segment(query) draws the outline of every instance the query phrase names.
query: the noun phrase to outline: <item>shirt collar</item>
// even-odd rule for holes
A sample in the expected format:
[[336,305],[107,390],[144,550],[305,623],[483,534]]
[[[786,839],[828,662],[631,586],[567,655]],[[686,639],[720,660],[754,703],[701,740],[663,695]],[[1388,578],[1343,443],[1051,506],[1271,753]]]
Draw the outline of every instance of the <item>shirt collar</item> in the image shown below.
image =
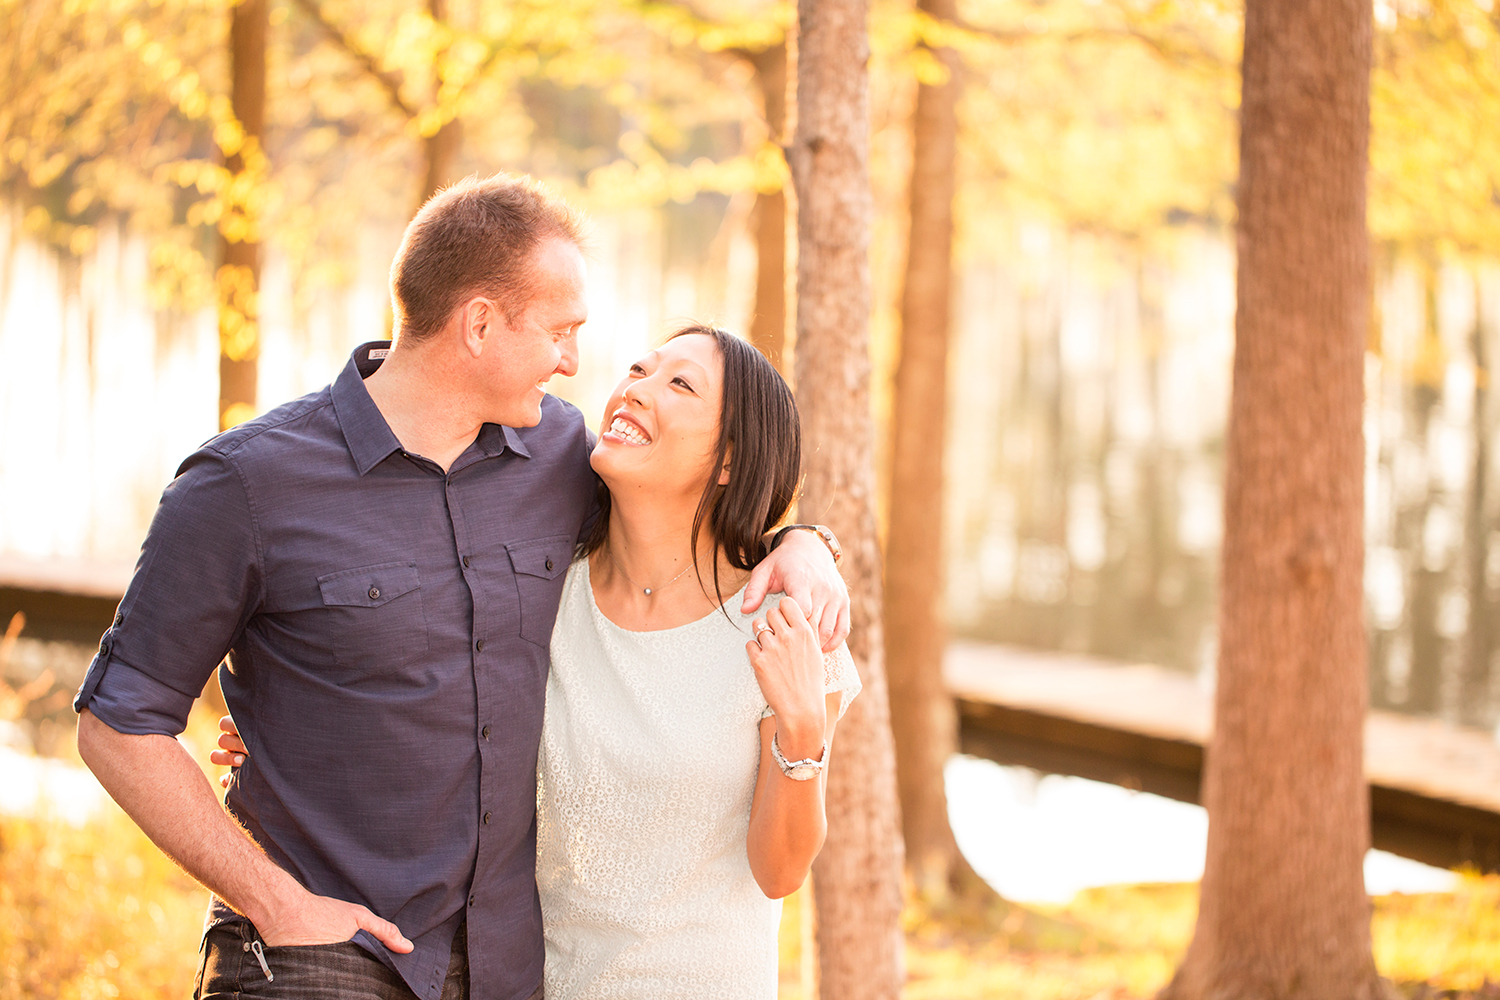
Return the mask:
[[[402,451],[402,447],[363,384],[363,380],[380,367],[391,348],[391,341],[375,341],[359,345],[331,387],[331,394],[336,417],[361,477],[394,452]],[[510,427],[486,422],[481,428],[474,445],[483,457],[496,457],[507,448],[526,459],[531,457],[518,432]]]

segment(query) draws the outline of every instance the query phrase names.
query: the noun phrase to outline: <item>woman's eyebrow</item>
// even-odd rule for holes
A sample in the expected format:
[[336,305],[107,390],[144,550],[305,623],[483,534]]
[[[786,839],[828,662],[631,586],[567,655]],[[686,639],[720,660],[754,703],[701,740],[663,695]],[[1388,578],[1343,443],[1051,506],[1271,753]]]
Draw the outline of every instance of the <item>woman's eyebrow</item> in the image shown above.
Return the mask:
[[696,362],[684,358],[677,361],[679,365],[686,368],[691,369],[690,373],[694,373],[707,379],[707,370],[701,365]]

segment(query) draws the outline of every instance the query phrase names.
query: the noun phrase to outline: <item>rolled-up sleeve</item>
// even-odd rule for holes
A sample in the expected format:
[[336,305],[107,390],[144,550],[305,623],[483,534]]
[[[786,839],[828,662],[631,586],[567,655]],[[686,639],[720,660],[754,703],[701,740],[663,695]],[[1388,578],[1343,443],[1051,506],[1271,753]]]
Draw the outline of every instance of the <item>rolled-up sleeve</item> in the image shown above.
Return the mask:
[[88,710],[120,733],[175,735],[183,731],[193,701],[241,634],[260,601],[262,576],[255,521],[247,490],[231,459],[207,447],[187,459],[164,492],[145,541],[133,577],[111,627],[105,633],[73,704],[76,711]]

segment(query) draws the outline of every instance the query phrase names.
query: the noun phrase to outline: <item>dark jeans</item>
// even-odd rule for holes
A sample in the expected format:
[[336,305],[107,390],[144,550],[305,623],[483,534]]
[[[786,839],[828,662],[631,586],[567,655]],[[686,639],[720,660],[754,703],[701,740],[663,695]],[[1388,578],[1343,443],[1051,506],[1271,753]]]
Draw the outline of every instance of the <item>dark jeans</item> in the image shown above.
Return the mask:
[[[219,925],[205,935],[200,969],[194,992],[194,1000],[235,1000],[262,997],[272,1000],[418,1000],[402,978],[361,947],[351,942],[324,945],[264,947],[255,928],[247,922]],[[461,923],[456,935],[441,1000],[469,1000],[466,928]],[[275,979],[268,979],[261,963],[261,956]],[[532,1000],[540,1000],[540,988]]]

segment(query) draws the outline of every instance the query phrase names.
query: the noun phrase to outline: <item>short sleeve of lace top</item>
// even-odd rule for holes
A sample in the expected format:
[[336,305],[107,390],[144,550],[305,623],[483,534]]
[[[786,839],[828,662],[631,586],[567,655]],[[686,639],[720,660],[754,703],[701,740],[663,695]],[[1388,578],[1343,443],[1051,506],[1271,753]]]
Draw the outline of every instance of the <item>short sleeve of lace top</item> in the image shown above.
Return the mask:
[[[841,720],[850,704],[862,689],[862,683],[855,664],[846,644],[842,642],[833,652],[824,654],[825,693],[830,694],[837,692],[841,694],[838,716]],[[762,714],[762,719],[775,714],[768,705]]]

